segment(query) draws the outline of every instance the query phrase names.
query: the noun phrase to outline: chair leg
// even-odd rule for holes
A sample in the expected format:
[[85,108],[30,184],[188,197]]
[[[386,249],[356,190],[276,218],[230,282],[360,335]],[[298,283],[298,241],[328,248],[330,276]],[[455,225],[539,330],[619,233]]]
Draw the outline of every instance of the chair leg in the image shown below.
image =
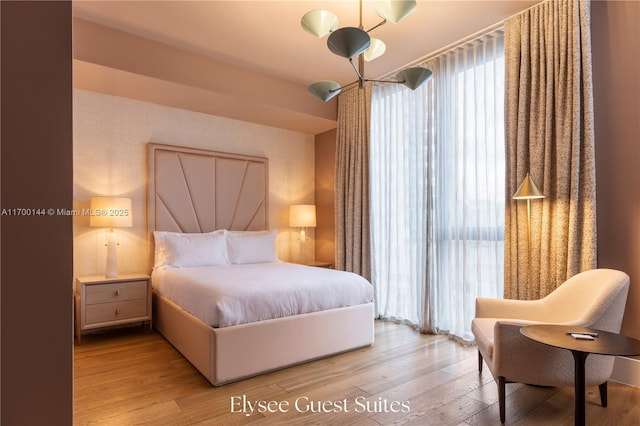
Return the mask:
[[605,380],[605,382],[599,385],[599,389],[602,407],[607,407],[608,401],[608,391],[607,383]]
[[506,382],[505,377],[499,375],[498,380],[498,389],[499,403],[500,419],[501,423],[505,423],[505,386]]
[[482,373],[483,367],[483,359],[482,355],[479,350],[478,353],[478,369],[480,373]]

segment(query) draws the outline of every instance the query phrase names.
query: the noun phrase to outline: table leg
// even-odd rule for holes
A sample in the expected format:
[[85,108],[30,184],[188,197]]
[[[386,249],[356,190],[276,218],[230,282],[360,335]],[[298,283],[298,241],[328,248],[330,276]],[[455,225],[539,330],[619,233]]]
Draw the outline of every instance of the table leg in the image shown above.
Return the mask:
[[584,352],[571,350],[575,363],[575,426],[584,426],[586,422],[585,413],[585,395],[586,391],[585,386],[585,367],[586,359],[589,354]]

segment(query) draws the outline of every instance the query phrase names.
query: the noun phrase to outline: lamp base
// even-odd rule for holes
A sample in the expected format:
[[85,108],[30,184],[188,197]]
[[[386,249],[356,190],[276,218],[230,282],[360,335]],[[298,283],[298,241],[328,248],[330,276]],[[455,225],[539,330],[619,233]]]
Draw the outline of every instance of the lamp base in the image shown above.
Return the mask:
[[303,227],[300,232],[299,241],[299,263],[302,264],[306,264],[307,260],[306,251],[306,231],[304,227]]
[[106,267],[105,278],[115,278],[118,276],[117,265],[117,237],[116,233],[112,229],[107,234],[107,250]]

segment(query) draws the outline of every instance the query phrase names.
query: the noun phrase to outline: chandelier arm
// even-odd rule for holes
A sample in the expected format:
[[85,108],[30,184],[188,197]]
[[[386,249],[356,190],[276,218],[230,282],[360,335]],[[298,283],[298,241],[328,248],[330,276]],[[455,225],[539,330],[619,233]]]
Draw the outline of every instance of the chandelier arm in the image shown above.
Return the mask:
[[360,81],[361,80],[356,80],[342,86],[338,89],[335,90],[341,90],[350,87],[359,83]]
[[368,82],[387,83],[391,83],[404,84],[406,80],[398,81],[400,80],[387,80],[369,79],[363,79],[363,81]]
[[360,81],[364,81],[364,78],[358,69],[353,62],[353,59],[351,58],[349,58],[349,61],[358,76],[359,80]]
[[384,18],[381,22],[371,28],[365,31],[368,33],[381,26],[387,23],[387,20],[385,19]]

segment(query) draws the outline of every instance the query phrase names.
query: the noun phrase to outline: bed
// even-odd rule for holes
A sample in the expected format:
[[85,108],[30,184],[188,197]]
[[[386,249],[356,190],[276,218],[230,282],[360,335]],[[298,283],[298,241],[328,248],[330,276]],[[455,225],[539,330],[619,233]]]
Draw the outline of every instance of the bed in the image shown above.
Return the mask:
[[[191,282],[195,275],[220,275],[222,270],[243,271],[244,277],[267,276],[265,272],[256,271],[253,262],[242,264],[226,259],[234,265],[195,266],[173,269],[154,265],[153,284],[154,327],[212,384],[216,386],[304,362],[371,345],[374,339],[374,313],[372,299],[365,295],[366,300],[357,302],[350,299],[336,307],[301,310],[297,307],[279,308],[288,315],[245,320],[230,319],[211,321],[191,307],[185,309],[177,303],[184,303],[162,287],[168,275],[176,275],[179,282]],[[268,232],[268,159],[158,144],[148,144],[149,181],[148,195],[150,243],[154,242],[153,233],[174,234],[203,234],[198,237],[237,239],[245,236],[253,238],[273,238],[273,232]],[[273,272],[276,281],[286,275],[294,277],[311,275],[336,287],[332,281],[345,278],[344,272],[283,263],[273,258],[259,266]],[[218,319],[235,316],[218,312]],[[206,268],[213,268],[218,272],[211,274]],[[295,268],[292,272],[281,268]]]

